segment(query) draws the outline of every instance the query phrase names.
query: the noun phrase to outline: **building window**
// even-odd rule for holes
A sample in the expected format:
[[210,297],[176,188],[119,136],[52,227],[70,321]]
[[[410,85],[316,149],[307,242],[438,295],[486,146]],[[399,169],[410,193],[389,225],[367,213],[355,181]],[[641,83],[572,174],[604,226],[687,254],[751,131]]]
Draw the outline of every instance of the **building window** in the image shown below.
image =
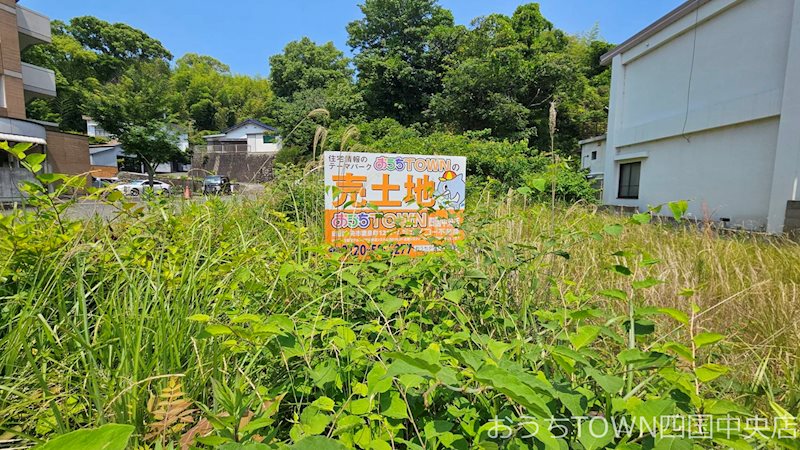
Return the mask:
[[591,155],[591,159],[594,160],[598,159],[597,158],[597,151],[592,151]]
[[641,162],[633,162],[635,163],[620,164],[620,172],[619,183],[618,198],[637,199],[639,198],[639,188],[640,180]]
[[263,134],[263,143],[266,144],[274,143],[276,141],[276,137],[272,135]]

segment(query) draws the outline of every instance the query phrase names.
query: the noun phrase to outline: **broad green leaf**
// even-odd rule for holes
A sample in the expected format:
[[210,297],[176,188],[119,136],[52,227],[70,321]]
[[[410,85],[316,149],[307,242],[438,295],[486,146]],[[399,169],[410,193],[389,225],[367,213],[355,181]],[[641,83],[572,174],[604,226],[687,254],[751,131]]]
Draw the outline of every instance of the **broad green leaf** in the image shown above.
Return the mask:
[[603,290],[598,293],[607,297],[624,301],[627,301],[627,294],[619,289],[606,289],[608,290]]
[[537,440],[541,442],[544,446],[545,450],[561,450],[561,446],[558,439],[556,439],[550,430],[551,424],[545,419],[528,419],[523,421],[523,428]]
[[347,450],[347,447],[338,441],[326,437],[318,436],[310,436],[302,439],[290,447],[293,450]]
[[718,444],[723,448],[735,450],[752,450],[754,447],[745,440],[741,438],[735,439],[726,439],[721,437],[715,436],[713,439],[714,442]]
[[634,214],[631,218],[632,222],[637,224],[642,225],[649,223],[651,220],[651,215],[648,213],[642,213],[638,214]]
[[248,323],[257,323],[262,321],[262,318],[260,316],[253,314],[243,314],[235,316],[231,319],[231,323],[235,324]]
[[477,269],[474,269],[470,268],[465,271],[464,277],[470,279],[488,279],[488,276],[483,272]]
[[601,449],[612,443],[615,438],[614,428],[610,422],[604,418],[594,418],[583,422],[580,426],[578,440],[583,446],[585,450],[594,450]]
[[648,400],[631,409],[631,413],[638,428],[646,433],[659,429],[661,422],[661,418],[669,416],[673,414],[675,410],[675,401],[671,399],[667,398],[665,399],[658,399]]
[[317,407],[319,410],[329,412],[333,411],[335,404],[334,400],[326,396],[322,396],[317,399],[311,403],[311,406]]
[[746,416],[751,415],[751,411],[745,407],[730,400],[714,399],[705,399],[703,402],[703,409],[704,413],[709,414],[723,416],[733,416],[737,415],[742,416]]
[[350,272],[346,271],[342,271],[341,274],[341,279],[353,285],[357,285],[361,283],[360,282],[357,276]]
[[343,433],[361,426],[364,424],[364,419],[353,415],[344,415],[338,419],[336,423],[336,427],[335,431],[333,435],[337,436]]
[[[436,362],[428,361],[420,354],[413,355],[404,353],[390,352],[386,356],[403,362],[414,368],[428,373],[434,376],[441,369],[441,365]],[[394,362],[390,368],[389,373],[393,376],[401,374],[390,369],[395,365]]]
[[457,304],[460,303],[463,298],[465,294],[465,293],[464,289],[458,289],[456,290],[450,291],[444,294],[444,298],[453,302]]
[[661,313],[668,315],[681,324],[688,325],[689,321],[688,315],[684,312],[676,309],[668,308],[660,308],[658,311]]
[[278,278],[281,280],[285,280],[288,276],[291,273],[296,270],[296,266],[294,262],[285,262],[280,268],[278,272]]
[[30,154],[29,154],[24,158],[25,162],[35,166],[36,165],[40,165],[44,162],[46,158],[46,154],[40,153],[32,153]]
[[695,373],[698,379],[702,382],[708,382],[728,373],[729,369],[728,367],[717,364],[706,364],[702,366],[695,369]]
[[380,406],[380,413],[387,417],[395,419],[404,419],[408,418],[407,405],[398,392],[390,392],[381,395]]
[[44,174],[37,174],[36,177],[41,183],[46,184],[50,184],[67,179],[67,176],[62,174],[46,173]]
[[569,339],[575,349],[578,350],[592,343],[597,338],[602,328],[598,326],[586,325],[581,327],[574,333],[569,336]]
[[351,414],[355,416],[362,416],[368,414],[372,409],[372,401],[368,398],[358,399],[352,400],[346,405],[345,409]]
[[510,344],[490,339],[487,344],[487,347],[492,357],[496,360],[500,360],[505,352],[513,346]]
[[203,323],[208,322],[212,319],[209,315],[203,314],[196,314],[189,317],[188,316],[188,320],[196,322],[200,322]]
[[725,337],[724,335],[717,333],[700,333],[694,337],[694,342],[698,349],[718,342],[724,339]]
[[693,444],[690,440],[682,438],[674,437],[662,437],[655,440],[655,445],[652,450],[693,450]]
[[694,360],[691,349],[684,345],[676,342],[668,342],[663,345],[662,349],[666,351],[670,351],[676,354],[680,357],[690,362]]
[[123,193],[115,189],[116,190],[113,190],[106,196],[106,200],[113,203],[123,199],[124,197]]
[[548,399],[544,398],[532,388],[526,384],[520,381],[519,377],[497,366],[485,365],[474,375],[479,382],[492,387],[528,409],[528,412],[539,418],[548,418],[552,414],[546,404]]
[[44,444],[36,446],[34,450],[125,450],[130,437],[134,431],[134,427],[130,425],[108,424],[95,429],[78,430],[55,438]]
[[544,192],[546,188],[547,182],[547,180],[543,178],[534,178],[536,179],[532,179],[528,180],[529,184],[535,189],[540,192]]
[[622,378],[617,376],[604,374],[588,366],[584,368],[585,373],[591,377],[603,390],[611,394],[618,394],[624,385],[624,382]]
[[368,426],[364,426],[355,432],[353,436],[353,440],[356,445],[361,448],[368,448],[369,444],[372,439],[372,432]]
[[220,324],[212,324],[205,327],[205,332],[212,336],[229,335],[233,334],[233,331],[227,326]]
[[321,412],[319,408],[313,406],[309,406],[304,409],[300,416],[300,421],[303,431],[306,435],[317,435],[322,434],[331,422],[331,417],[328,415]]
[[680,222],[686,213],[688,209],[688,202],[685,200],[680,200],[682,201],[670,202],[668,205],[670,209],[675,220]]
[[635,348],[622,351],[617,355],[617,359],[624,365],[628,365],[632,364],[639,363],[653,359],[649,354]]
[[620,236],[623,230],[623,226],[619,224],[614,224],[612,225],[608,225],[604,227],[604,232],[608,234],[614,236]]
[[381,292],[378,297],[382,302],[377,306],[383,315],[387,318],[391,317],[393,315],[402,308],[404,304],[404,300],[385,292]]
[[613,271],[622,275],[628,276],[632,275],[632,271],[627,267],[622,265],[615,265],[611,267]]
[[386,377],[387,371],[385,368],[378,363],[376,363],[368,373],[367,378],[368,395],[378,394],[386,392],[391,389],[392,383],[392,377]]
[[637,290],[646,289],[663,283],[663,281],[650,277],[643,280],[632,282],[632,287]]

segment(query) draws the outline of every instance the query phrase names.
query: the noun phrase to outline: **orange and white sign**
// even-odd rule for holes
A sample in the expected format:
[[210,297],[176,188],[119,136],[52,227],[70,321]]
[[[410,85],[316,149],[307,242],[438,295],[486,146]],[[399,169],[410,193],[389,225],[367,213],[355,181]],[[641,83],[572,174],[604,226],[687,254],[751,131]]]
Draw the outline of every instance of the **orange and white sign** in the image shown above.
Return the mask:
[[444,247],[453,245],[464,236],[461,230],[466,192],[466,157],[345,152],[326,152],[324,156],[325,172],[325,240],[336,248],[345,248],[354,255],[363,256],[380,247],[387,248],[396,254],[414,256],[439,250]]

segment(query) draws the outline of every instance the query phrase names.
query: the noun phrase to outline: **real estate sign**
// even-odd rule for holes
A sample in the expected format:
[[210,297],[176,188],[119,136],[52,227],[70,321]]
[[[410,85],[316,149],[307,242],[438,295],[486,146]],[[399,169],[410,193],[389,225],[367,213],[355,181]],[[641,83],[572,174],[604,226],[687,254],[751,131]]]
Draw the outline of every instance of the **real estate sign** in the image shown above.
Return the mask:
[[326,152],[324,156],[325,186],[325,227],[326,241],[336,247],[345,249],[354,255],[363,256],[380,247],[387,247],[396,254],[414,256],[439,250],[443,247],[453,245],[464,236],[461,227],[465,202],[466,157],[348,152]]

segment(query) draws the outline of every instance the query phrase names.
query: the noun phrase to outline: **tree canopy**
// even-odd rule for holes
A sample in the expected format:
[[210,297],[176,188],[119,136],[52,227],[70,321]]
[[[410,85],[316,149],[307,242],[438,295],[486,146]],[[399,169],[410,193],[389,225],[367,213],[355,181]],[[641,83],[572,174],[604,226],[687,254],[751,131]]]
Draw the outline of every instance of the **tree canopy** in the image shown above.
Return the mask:
[[358,79],[371,117],[392,117],[405,124],[421,121],[432,95],[439,92],[447,58],[455,49],[458,42],[459,28],[455,28],[452,12],[438,5],[437,0],[366,0],[360,7],[364,17],[347,25],[350,47],[356,52],[355,63],[358,70]]
[[[567,153],[575,148],[578,140],[604,132],[610,80],[610,69],[599,65],[599,57],[613,46],[600,38],[596,29],[575,37],[560,30],[543,16],[537,3],[520,5],[512,15],[494,14],[474,19],[469,26],[455,25],[452,13],[434,0],[362,0],[360,18],[347,25],[352,60],[331,42],[319,44],[306,37],[288,43],[282,52],[269,58],[271,70],[268,78],[234,74],[228,65],[210,56],[188,53],[167,67],[172,55],[158,40],[128,25],[110,23],[91,17],[77,17],[66,23],[53,20],[53,45],[28,48],[24,56],[26,61],[56,70],[58,98],[50,100],[36,99],[27,106],[31,118],[58,122],[65,131],[85,131],[82,115],[89,113],[88,103],[99,85],[120,85],[120,77],[132,78],[129,69],[153,63],[163,68],[167,86],[158,93],[166,100],[165,114],[188,127],[197,143],[201,135],[216,132],[251,117],[279,126],[287,144],[309,153],[318,126],[343,129],[351,124],[390,119],[420,132],[479,133],[487,139],[525,142],[532,152],[549,149],[549,113],[552,103],[557,107],[556,149]],[[325,110],[325,114],[308,114],[314,110]]]
[[349,60],[344,56],[343,52],[337,49],[331,41],[323,45],[318,45],[305,36],[301,40],[291,42],[286,46],[282,54],[274,55],[269,59],[271,71],[270,78],[275,94],[281,97],[291,97],[294,93],[309,89],[325,88],[332,83],[337,83],[348,81],[352,78],[353,72],[349,65]]
[[181,155],[178,145],[178,133],[175,129],[175,125],[170,119],[170,111],[171,89],[168,65],[162,61],[140,62],[130,67],[114,81],[97,87],[93,90],[86,105],[87,112],[107,131],[117,137],[126,153],[136,156],[145,166],[152,182],[156,166],[168,162]]

